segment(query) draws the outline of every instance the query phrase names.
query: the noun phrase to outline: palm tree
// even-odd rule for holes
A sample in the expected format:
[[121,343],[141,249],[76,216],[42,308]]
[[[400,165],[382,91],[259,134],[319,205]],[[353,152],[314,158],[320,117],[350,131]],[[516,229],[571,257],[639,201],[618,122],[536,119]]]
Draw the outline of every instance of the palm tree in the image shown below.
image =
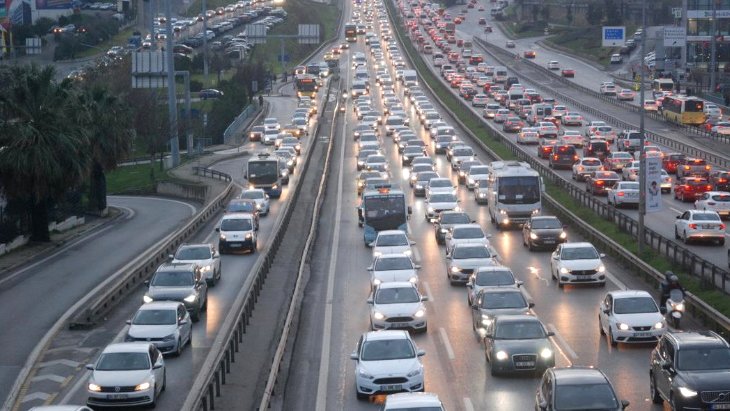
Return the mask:
[[77,187],[82,181],[88,169],[88,139],[80,117],[82,113],[79,106],[78,94],[71,81],[55,82],[55,69],[51,66],[40,68],[36,65],[12,67],[10,76],[11,80],[0,95],[0,148],[0,183],[7,198],[22,201],[27,204],[31,220],[31,239],[35,241],[49,241],[48,220],[49,207],[57,200],[61,199],[69,188]]
[[82,98],[86,116],[85,121],[89,139],[90,171],[90,188],[89,205],[92,210],[101,211],[106,210],[106,178],[105,173],[116,168],[118,163],[127,156],[131,148],[133,133],[131,128],[132,118],[130,107],[124,100],[110,93],[106,88],[96,85],[86,91]]

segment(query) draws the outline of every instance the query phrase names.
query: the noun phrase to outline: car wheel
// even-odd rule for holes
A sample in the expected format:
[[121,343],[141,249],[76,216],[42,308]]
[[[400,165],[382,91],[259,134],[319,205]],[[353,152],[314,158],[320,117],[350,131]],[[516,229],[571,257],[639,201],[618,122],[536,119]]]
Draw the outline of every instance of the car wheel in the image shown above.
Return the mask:
[[688,236],[687,235],[686,231],[684,231],[683,234],[683,240],[684,244],[689,244],[689,240],[690,241]]
[[656,384],[654,375],[650,373],[650,395],[653,403],[655,404],[659,404],[663,403],[663,400],[660,394],[656,388]]
[[200,312],[198,311],[193,311],[191,314],[191,319],[193,323],[199,322],[200,318]]
[[680,239],[680,237],[677,229],[675,225],[674,235],[676,240]]
[[182,354],[183,346],[182,339],[178,337],[176,349],[173,356],[178,357]]
[[147,408],[152,409],[156,408],[157,404],[157,393],[156,386],[154,391],[153,389],[153,395],[152,402],[147,405]]
[[358,400],[366,400],[370,397],[368,396],[370,395],[361,393],[360,392],[356,390],[356,395]]
[[611,346],[615,347],[619,344],[618,343],[614,338],[612,331],[612,330],[609,326],[609,332],[608,336],[609,340]]

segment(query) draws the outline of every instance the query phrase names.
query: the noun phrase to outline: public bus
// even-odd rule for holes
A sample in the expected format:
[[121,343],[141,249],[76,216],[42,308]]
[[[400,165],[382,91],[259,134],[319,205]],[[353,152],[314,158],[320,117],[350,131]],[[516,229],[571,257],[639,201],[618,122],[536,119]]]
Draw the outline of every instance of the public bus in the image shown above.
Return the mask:
[[315,76],[307,74],[298,75],[295,79],[295,86],[297,90],[297,97],[310,97],[313,99],[315,98],[318,90],[317,78]]
[[666,91],[673,92],[675,86],[674,81],[670,78],[661,78],[657,79],[654,79],[652,83],[652,90],[657,91]]
[[487,189],[488,207],[491,221],[499,228],[526,222],[530,217],[541,213],[541,194],[543,190],[542,180],[538,172],[530,167],[529,163],[516,161],[497,161],[489,164],[490,171],[487,181]]
[[271,198],[280,198],[282,191],[282,184],[280,171],[279,158],[268,153],[260,153],[254,158],[250,158],[246,165],[246,171],[243,176],[248,182],[250,189],[258,188],[263,189]]
[[345,24],[345,37],[347,42],[356,42],[357,40],[357,26],[353,23],[350,22]]
[[373,189],[367,190],[363,193],[361,203],[357,210],[358,212],[358,225],[364,228],[364,241],[366,245],[372,243],[376,238],[379,231],[388,230],[399,230],[408,231],[407,225],[408,217],[412,212],[411,207],[407,206],[406,199],[406,195],[402,190],[390,188],[389,184],[388,186],[375,186]]
[[704,111],[704,101],[695,97],[677,96],[665,96],[662,102],[661,111],[663,116],[669,121],[686,125],[693,125],[698,126],[704,124],[706,120],[706,115]]

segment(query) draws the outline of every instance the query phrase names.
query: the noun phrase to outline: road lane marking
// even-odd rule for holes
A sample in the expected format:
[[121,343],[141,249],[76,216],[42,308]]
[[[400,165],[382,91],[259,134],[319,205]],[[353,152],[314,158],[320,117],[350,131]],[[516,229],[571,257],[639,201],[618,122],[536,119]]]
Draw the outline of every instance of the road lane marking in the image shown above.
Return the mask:
[[124,219],[128,220],[132,219],[135,215],[136,213],[132,208],[120,206],[113,206],[115,207],[127,211],[127,215]]
[[[170,199],[165,198],[149,197],[142,197],[146,200],[169,202],[176,203],[188,207],[191,211],[191,215],[194,215],[198,210],[194,205],[181,201]],[[125,199],[138,199],[141,197],[125,196],[109,196],[110,199],[116,198]]]
[[680,213],[680,214],[684,212],[684,211],[677,209],[673,207],[669,207],[669,209],[676,212],[676,213]]
[[557,340],[557,344],[555,344],[556,347],[560,352],[569,364],[572,365],[572,362],[570,358],[577,361],[578,356],[575,352],[563,338],[552,323],[548,325],[548,330],[554,332],[554,339]]
[[615,276],[608,271],[605,272],[606,277],[612,281],[616,286],[622,290],[627,290],[628,288],[626,285]]
[[432,293],[429,285],[428,282],[424,281],[422,282],[425,292],[429,302],[434,302],[433,295]]
[[473,404],[470,398],[468,397],[464,397],[463,399],[464,407],[466,411],[474,411],[475,409]]
[[455,359],[455,355],[452,347],[448,338],[448,336],[446,331],[442,326],[440,329],[439,327],[439,332],[442,342],[444,345],[446,349],[449,359],[453,360]]

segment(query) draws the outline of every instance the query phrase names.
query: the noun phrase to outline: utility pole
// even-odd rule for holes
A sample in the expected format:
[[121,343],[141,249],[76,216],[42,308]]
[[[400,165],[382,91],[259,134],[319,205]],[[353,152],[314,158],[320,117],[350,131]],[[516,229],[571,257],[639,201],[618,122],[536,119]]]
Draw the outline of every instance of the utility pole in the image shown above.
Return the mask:
[[207,0],[202,0],[203,27],[203,55],[204,87],[209,87],[209,73],[208,58],[207,20]]
[[166,48],[165,53],[167,64],[167,77],[168,97],[170,146],[172,163],[172,167],[179,165],[180,159],[178,135],[176,90],[173,47],[173,34],[171,18],[172,18],[171,3],[172,0],[165,0],[166,28]]
[[710,61],[708,67],[710,71],[710,88],[709,92],[714,94],[716,87],[716,47],[717,25],[717,0],[712,0],[712,8],[711,31],[711,52]]
[[[645,227],[644,222],[646,211],[646,169],[645,146],[645,111],[644,107],[645,99],[645,64],[641,59],[640,80],[640,131],[640,170],[639,168],[640,195],[637,237],[638,235],[638,254],[640,258],[643,255],[645,234],[644,236]],[[645,58],[645,46],[647,34],[646,15],[646,0],[642,0],[642,25],[641,48],[641,58]]]

